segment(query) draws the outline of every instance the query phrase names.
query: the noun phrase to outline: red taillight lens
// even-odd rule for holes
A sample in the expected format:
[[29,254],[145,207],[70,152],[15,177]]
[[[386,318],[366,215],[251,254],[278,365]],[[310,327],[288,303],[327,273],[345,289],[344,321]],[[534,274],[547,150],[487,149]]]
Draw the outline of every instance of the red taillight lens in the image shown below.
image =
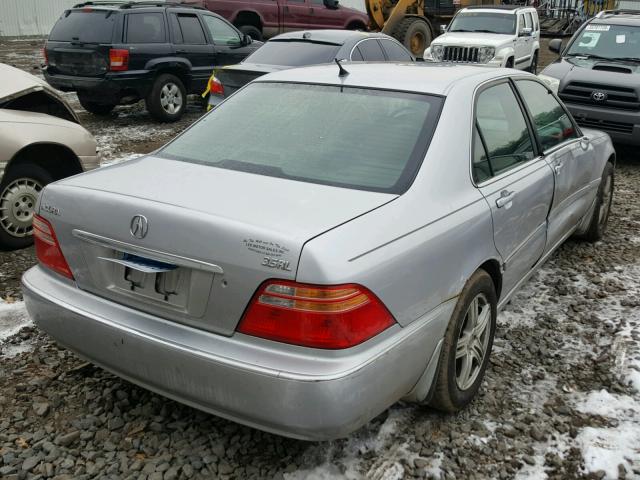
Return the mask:
[[33,234],[37,257],[40,263],[45,266],[68,278],[73,280],[73,276],[59,245],[53,228],[47,220],[36,214],[33,218]]
[[109,53],[110,65],[110,71],[124,71],[128,70],[129,56],[129,51],[125,49],[110,49]]
[[359,285],[351,284],[331,286],[307,285],[289,281],[272,280],[264,283],[255,294],[237,329],[240,333],[291,344],[324,349],[339,349],[351,347],[361,343],[378,334],[395,323],[393,316],[377,297],[367,289]]
[[224,95],[224,88],[222,83],[213,75],[209,78],[209,83],[208,88],[211,95]]

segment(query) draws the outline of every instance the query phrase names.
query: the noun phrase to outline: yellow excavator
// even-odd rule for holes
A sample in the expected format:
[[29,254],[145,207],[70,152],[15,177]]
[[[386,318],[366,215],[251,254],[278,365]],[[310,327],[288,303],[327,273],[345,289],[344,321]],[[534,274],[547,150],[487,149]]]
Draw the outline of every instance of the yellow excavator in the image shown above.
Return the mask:
[[433,38],[440,33],[440,23],[449,23],[457,9],[479,4],[486,5],[500,4],[501,0],[462,0],[458,1],[446,0],[364,0],[370,20],[372,30],[378,30],[395,38],[403,44],[414,56],[421,58],[425,49],[429,46]]

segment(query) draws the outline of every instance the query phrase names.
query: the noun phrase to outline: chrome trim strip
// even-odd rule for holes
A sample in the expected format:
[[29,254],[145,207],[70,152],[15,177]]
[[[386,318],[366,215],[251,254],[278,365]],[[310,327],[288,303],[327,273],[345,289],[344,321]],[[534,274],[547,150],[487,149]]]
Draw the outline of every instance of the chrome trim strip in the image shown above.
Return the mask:
[[116,249],[123,252],[150,258],[154,260],[175,264],[194,269],[207,271],[219,274],[224,274],[224,270],[220,266],[210,263],[181,256],[155,250],[112,239],[94,234],[76,229],[71,232],[75,237],[92,244],[111,249]]

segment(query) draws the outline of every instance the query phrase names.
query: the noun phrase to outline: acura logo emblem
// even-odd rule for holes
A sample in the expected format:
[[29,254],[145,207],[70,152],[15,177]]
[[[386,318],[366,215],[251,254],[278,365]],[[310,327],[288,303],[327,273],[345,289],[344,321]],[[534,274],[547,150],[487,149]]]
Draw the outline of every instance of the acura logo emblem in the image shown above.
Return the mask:
[[606,100],[608,96],[605,92],[599,91],[593,91],[591,95],[591,97],[594,101],[598,102],[602,102]]
[[148,221],[146,217],[142,215],[137,215],[132,218],[130,226],[130,232],[132,236],[139,239],[143,239],[147,235],[148,229]]

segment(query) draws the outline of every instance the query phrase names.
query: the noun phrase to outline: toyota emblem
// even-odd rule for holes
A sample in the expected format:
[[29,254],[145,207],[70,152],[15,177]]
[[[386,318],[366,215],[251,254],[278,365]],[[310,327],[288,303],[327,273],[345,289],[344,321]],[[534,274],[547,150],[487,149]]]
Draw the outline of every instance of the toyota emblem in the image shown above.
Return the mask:
[[132,218],[130,226],[130,232],[132,236],[139,239],[143,239],[147,235],[148,229],[148,221],[146,217],[142,215],[137,215]]
[[591,94],[591,98],[596,102],[601,102],[606,101],[608,96],[605,92],[599,91],[593,91]]

